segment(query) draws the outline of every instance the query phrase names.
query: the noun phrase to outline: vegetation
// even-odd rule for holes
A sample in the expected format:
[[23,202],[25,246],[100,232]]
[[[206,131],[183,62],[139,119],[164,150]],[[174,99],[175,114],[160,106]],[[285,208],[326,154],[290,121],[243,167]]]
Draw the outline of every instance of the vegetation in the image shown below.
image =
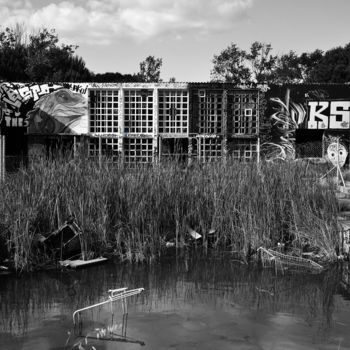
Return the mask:
[[250,48],[250,53],[240,49],[233,43],[218,55],[214,55],[213,64],[213,69],[211,73],[212,81],[227,82],[238,84],[243,84],[251,82],[258,83],[264,83],[272,79],[271,78],[277,57],[271,54],[272,49],[271,44],[262,43],[255,41]]
[[272,46],[268,43],[255,42],[251,45],[249,53],[240,49],[236,44],[232,43],[218,55],[214,55],[211,76],[212,81],[231,82],[237,84],[266,83],[270,84],[307,83],[345,83],[350,81],[350,75],[349,71],[350,61],[350,43],[342,47],[333,48],[325,52],[318,49],[312,52],[304,52],[299,55],[293,51],[278,56],[272,54]]
[[[7,28],[0,31],[0,80],[27,82],[58,81],[73,82],[161,82],[160,74],[163,60],[151,55],[141,62],[139,72],[131,74],[124,74],[117,72],[108,72],[95,74],[87,68],[82,57],[76,55],[77,46],[64,44],[59,45],[59,38],[54,29],[48,29],[44,28],[35,33],[29,35],[23,25],[18,24],[12,28]],[[299,55],[293,51],[279,55],[272,54],[273,49],[271,44],[255,41],[251,45],[248,51],[243,50],[233,43],[212,58],[211,81],[228,82],[236,84],[259,84],[266,83],[270,84],[301,83],[345,83],[350,81],[349,67],[350,63],[350,43],[342,47],[333,48],[325,52],[318,49],[312,52],[304,52]],[[171,77],[170,81],[174,82],[175,78]]]
[[28,35],[22,26],[17,25],[13,28],[8,28],[0,32],[0,79],[4,80],[25,82],[30,81],[36,82],[47,81],[89,81],[91,77],[91,73],[85,66],[84,60],[80,57],[74,54],[78,46],[62,44],[60,47],[58,36],[54,30],[42,29],[34,34]]
[[145,60],[140,63],[140,71],[138,75],[140,81],[145,82],[157,82],[161,81],[160,78],[160,71],[162,64],[162,60],[161,58],[157,58],[153,56],[148,56]]
[[23,82],[41,82],[45,81],[66,82],[156,82],[160,81],[160,69],[162,65],[162,59],[149,56],[140,63],[140,72],[132,74],[125,74],[108,72],[95,74],[86,67],[85,62],[82,57],[78,56],[75,52],[79,46],[63,44],[59,45],[59,38],[55,30],[44,28],[33,34],[28,34],[23,25],[16,24],[13,28],[7,28],[0,31],[0,80]]
[[[305,166],[294,163],[273,164],[264,162],[259,167],[252,163],[239,163],[231,161],[194,165],[186,168],[174,162],[151,166],[140,166],[135,169],[110,164],[107,160],[98,165],[94,161],[82,159],[37,160],[17,173],[9,175],[0,187],[0,197],[6,199],[0,202],[0,235],[6,242],[16,270],[31,270],[48,262],[46,254],[41,248],[37,238],[38,234],[47,235],[58,228],[70,214],[74,214],[84,233],[83,237],[85,249],[98,255],[107,251],[121,258],[136,261],[151,260],[165,253],[165,242],[173,240],[178,248],[182,246],[189,240],[188,230],[189,226],[204,236],[202,248],[206,251],[210,245],[214,250],[237,252],[247,257],[260,246],[275,247],[280,241],[300,250],[306,244],[318,250],[329,259],[334,259],[337,238],[334,234],[336,226],[337,203],[333,192],[317,184],[316,179],[304,180],[312,176]],[[208,231],[215,230],[214,238],[210,238]]]

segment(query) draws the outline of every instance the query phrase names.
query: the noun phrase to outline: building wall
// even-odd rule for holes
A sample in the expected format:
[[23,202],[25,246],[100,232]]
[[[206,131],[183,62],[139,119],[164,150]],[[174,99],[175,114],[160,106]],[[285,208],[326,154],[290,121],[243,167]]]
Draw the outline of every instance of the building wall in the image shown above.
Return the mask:
[[259,91],[255,89],[239,89],[227,84],[208,84],[175,83],[139,84],[133,83],[107,87],[89,89],[89,134],[91,135],[90,154],[96,156],[101,154],[116,155],[127,163],[138,162],[148,162],[171,157],[185,159],[214,160],[229,155],[241,159],[252,159],[256,157],[259,132]]
[[[270,137],[272,146],[274,143],[276,152],[281,155],[281,150],[292,158],[297,157],[326,157],[328,144],[337,139],[349,149],[350,131],[350,84],[300,84],[298,85],[289,85],[277,86],[271,85],[266,93],[267,108],[265,114],[270,120],[272,125]],[[269,149],[270,154],[274,153],[272,149]]]
[[89,140],[87,148],[91,156],[107,155],[115,161],[122,160],[128,163],[157,161],[168,158],[210,160],[231,156],[238,159],[255,159],[258,151],[261,93],[258,89],[237,88],[230,84],[202,83],[113,83],[100,84],[92,83],[70,83],[40,84],[0,83],[0,100],[2,104],[2,128],[7,140],[7,153],[21,153],[12,144],[15,139],[23,140],[23,144],[15,142],[22,152],[30,155],[48,151],[53,144],[76,145],[83,136]]

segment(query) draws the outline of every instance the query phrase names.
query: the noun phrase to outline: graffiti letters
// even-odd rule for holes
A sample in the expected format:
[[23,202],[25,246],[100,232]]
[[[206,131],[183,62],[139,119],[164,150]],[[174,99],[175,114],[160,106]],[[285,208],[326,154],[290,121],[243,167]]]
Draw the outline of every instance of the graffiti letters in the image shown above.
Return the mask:
[[310,129],[350,129],[350,101],[309,101],[307,105],[308,107],[308,118],[307,127]]

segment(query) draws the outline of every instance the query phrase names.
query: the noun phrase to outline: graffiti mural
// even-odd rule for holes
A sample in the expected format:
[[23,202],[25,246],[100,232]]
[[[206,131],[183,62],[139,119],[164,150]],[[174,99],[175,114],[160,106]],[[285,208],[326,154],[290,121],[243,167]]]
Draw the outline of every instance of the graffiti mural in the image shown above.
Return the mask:
[[335,166],[343,167],[346,161],[347,155],[348,157],[348,152],[345,145],[341,143],[338,140],[335,142],[330,143],[327,149],[327,157],[330,162]]
[[264,145],[267,156],[272,159],[290,159],[301,156],[325,157],[324,133],[333,132],[334,136],[347,129],[349,135],[350,129],[350,86],[339,84],[323,84],[311,85],[304,84],[302,85],[280,86],[272,86],[267,95],[268,108],[266,112],[270,119],[271,125],[271,140]]
[[306,129],[349,129],[350,123],[350,100],[344,101],[331,100],[329,101],[307,101],[307,107],[308,115]]
[[0,83],[0,100],[2,104],[3,117],[8,127],[23,127],[27,126],[25,122],[27,112],[31,110],[35,102],[42,96],[50,93],[62,87],[55,84],[33,84],[11,83]]
[[[0,100],[3,118],[7,127],[27,127],[29,133],[87,133],[87,93],[89,84],[85,83],[51,83],[39,84],[9,83],[5,82],[0,84]],[[58,94],[57,91],[64,91]]]
[[294,132],[305,117],[305,113],[303,108],[294,103],[290,106],[288,106],[279,98],[270,98],[270,102],[273,111],[270,116],[271,124],[271,141],[267,142],[262,145],[267,158],[272,160],[277,159],[285,160],[295,158],[295,149],[294,145],[295,137]]
[[82,94],[73,92],[68,89],[63,88],[41,97],[35,104],[33,109],[27,115],[26,123],[28,126],[28,134],[59,134],[63,133],[68,134],[83,134],[88,132],[87,99]]

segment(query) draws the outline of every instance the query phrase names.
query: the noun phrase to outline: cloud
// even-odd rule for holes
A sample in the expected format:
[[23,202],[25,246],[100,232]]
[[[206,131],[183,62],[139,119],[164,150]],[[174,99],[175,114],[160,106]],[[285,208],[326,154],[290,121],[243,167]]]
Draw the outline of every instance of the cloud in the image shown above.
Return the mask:
[[56,29],[61,39],[78,40],[77,43],[108,44],[119,38],[129,38],[137,40],[142,40],[168,36],[179,38],[189,35],[201,36],[230,30],[246,17],[249,9],[253,4],[253,0],[105,0],[47,1],[41,1],[42,7],[35,7],[39,0],[0,0],[1,11],[0,20],[2,27],[15,24],[17,22],[24,23],[31,28],[40,28],[44,27]]

